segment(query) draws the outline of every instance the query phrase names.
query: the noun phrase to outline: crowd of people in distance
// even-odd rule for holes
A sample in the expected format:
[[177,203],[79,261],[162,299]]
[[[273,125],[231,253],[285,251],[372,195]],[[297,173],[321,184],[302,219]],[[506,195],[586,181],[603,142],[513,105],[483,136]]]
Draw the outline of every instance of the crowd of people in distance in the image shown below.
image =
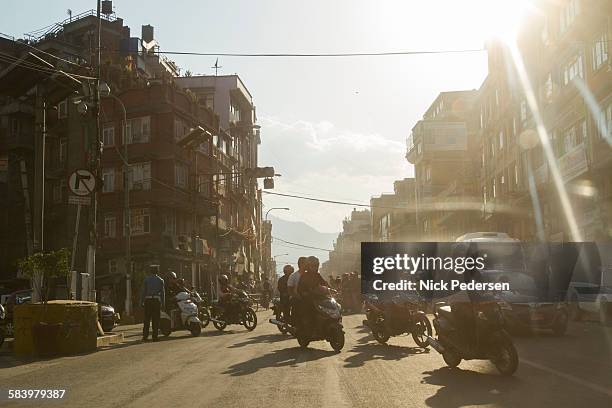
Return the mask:
[[345,273],[341,276],[333,277],[335,276],[330,276],[330,286],[338,292],[340,300],[343,306],[343,310],[350,312],[360,312],[362,307],[361,290],[361,278],[355,271],[350,273]]

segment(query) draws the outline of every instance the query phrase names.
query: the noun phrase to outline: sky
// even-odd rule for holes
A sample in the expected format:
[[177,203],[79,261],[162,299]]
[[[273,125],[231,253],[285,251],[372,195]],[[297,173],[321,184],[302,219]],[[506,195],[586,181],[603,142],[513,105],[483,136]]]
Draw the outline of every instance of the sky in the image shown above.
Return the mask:
[[[220,74],[239,74],[253,96],[261,129],[260,165],[273,166],[282,176],[277,178],[274,191],[335,200],[368,203],[371,196],[392,191],[394,180],[412,176],[412,168],[405,160],[405,139],[439,92],[479,88],[487,72],[486,52],[426,55],[340,58],[219,58]],[[291,1],[287,0],[159,1],[114,0],[114,10],[132,30],[131,35],[140,37],[140,25],[151,24],[162,50],[173,51],[268,53],[316,53],[480,49],[493,32],[508,23],[517,0],[423,0],[403,1],[325,0]],[[0,32],[17,37],[66,18],[68,8],[75,14],[95,7],[95,1],[71,0],[37,1],[4,1],[0,22]],[[343,221],[353,207],[264,195],[264,211],[273,207],[289,207],[291,211],[275,211],[277,217],[305,222],[321,232],[341,231]],[[216,57],[172,56],[182,69],[197,74],[212,74]]]

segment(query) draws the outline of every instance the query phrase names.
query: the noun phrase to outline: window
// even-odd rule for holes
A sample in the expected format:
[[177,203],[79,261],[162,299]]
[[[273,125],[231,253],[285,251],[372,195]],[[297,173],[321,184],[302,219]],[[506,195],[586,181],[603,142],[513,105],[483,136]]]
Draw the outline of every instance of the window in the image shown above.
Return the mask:
[[517,164],[514,164],[514,181],[516,186],[519,186],[520,181],[519,174],[519,168]]
[[162,220],[162,232],[164,233],[173,235],[176,234],[176,215],[173,213],[167,213],[163,215]]
[[563,34],[572,24],[580,13],[580,0],[569,0],[565,6],[561,9],[560,14],[560,30]]
[[607,107],[601,110],[599,115],[598,124],[598,133],[601,138],[608,138],[608,139],[612,138],[612,103],[608,103]]
[[420,154],[422,153],[422,144],[420,141],[417,145],[417,154],[421,155]]
[[570,82],[576,78],[584,78],[583,64],[583,60],[582,55],[578,54],[570,58],[563,67],[563,84],[566,85],[570,84]]
[[150,190],[151,186],[151,165],[149,161],[144,163],[138,163],[130,165],[130,175],[129,180],[130,190]]
[[114,136],[114,126],[105,126],[103,129],[103,143],[104,147],[111,146],[113,146],[115,142]]
[[111,214],[112,215],[105,215],[104,220],[104,236],[108,238],[115,238],[116,236],[116,218],[115,216]]
[[543,99],[545,103],[552,103],[553,99],[553,88],[552,73],[549,72],[544,83],[543,88]]
[[64,164],[67,158],[67,140],[65,139],[60,139],[59,142],[58,157],[59,163],[60,163]]
[[496,180],[494,177],[492,180],[492,196],[494,199],[497,195],[496,188]]
[[492,139],[490,145],[491,158],[492,157],[496,156],[495,155],[495,142],[492,137]]
[[142,208],[140,209],[132,209],[130,212],[130,230],[132,235],[143,234],[150,232],[150,214],[148,208]]
[[512,132],[513,138],[516,138],[517,132],[516,119],[517,118],[513,117],[512,122]]
[[175,140],[179,140],[183,138],[190,130],[191,129],[183,120],[179,119],[175,119],[174,122],[174,138]]
[[148,143],[150,140],[150,119],[149,115],[144,117],[129,119],[126,126],[127,140],[128,143]]
[[607,33],[605,30],[602,34],[595,39],[594,44],[592,48],[592,61],[593,71],[598,70],[608,59],[608,44]]
[[214,96],[213,94],[209,94],[202,97],[201,96],[201,101],[203,101],[204,106],[205,106],[210,109],[213,109],[214,107]]
[[230,106],[230,121],[233,122],[240,122],[241,120],[241,113],[240,109],[237,104],[231,103]]
[[175,163],[175,185],[179,187],[185,188],[187,187],[188,169],[186,165],[178,163]]
[[102,174],[102,179],[103,183],[102,192],[104,193],[113,192],[115,189],[115,170],[111,168],[110,169],[106,168],[108,169],[103,169]]
[[67,118],[68,114],[68,107],[67,100],[62,100],[64,101],[59,102],[57,106],[58,118],[59,119]]
[[499,132],[499,150],[502,150],[504,147],[504,140],[505,138],[503,130]]
[[525,126],[528,117],[527,108],[527,104],[525,100],[523,99],[520,104],[520,115],[521,121],[523,126]]
[[431,181],[432,176],[431,171],[431,166],[427,166],[426,169],[426,181]]

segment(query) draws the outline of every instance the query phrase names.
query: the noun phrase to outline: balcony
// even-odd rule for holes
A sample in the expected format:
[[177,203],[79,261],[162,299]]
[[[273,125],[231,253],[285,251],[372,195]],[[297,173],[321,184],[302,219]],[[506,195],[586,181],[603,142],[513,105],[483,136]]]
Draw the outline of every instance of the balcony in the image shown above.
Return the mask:
[[463,152],[467,150],[467,127],[465,122],[452,122],[432,120],[420,120],[414,127],[411,134],[407,139],[407,152],[406,157],[408,161],[414,164],[424,155],[431,153],[444,152]]

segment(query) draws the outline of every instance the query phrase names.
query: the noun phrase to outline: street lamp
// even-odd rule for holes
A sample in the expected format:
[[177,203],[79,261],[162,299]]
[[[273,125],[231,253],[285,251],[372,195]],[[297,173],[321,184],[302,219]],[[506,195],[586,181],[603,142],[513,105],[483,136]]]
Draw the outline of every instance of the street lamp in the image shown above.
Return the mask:
[[124,148],[123,156],[116,147],[118,154],[123,163],[124,171],[123,177],[124,193],[124,234],[126,242],[125,252],[126,272],[126,290],[125,311],[127,316],[131,316],[132,312],[131,279],[132,268],[131,261],[131,230],[129,190],[129,172],[128,149],[127,120],[127,113],[126,108],[121,99],[111,93],[110,88],[107,83],[101,81],[99,85],[99,94],[101,98],[111,98],[118,102],[122,109],[123,113],[122,140]]

